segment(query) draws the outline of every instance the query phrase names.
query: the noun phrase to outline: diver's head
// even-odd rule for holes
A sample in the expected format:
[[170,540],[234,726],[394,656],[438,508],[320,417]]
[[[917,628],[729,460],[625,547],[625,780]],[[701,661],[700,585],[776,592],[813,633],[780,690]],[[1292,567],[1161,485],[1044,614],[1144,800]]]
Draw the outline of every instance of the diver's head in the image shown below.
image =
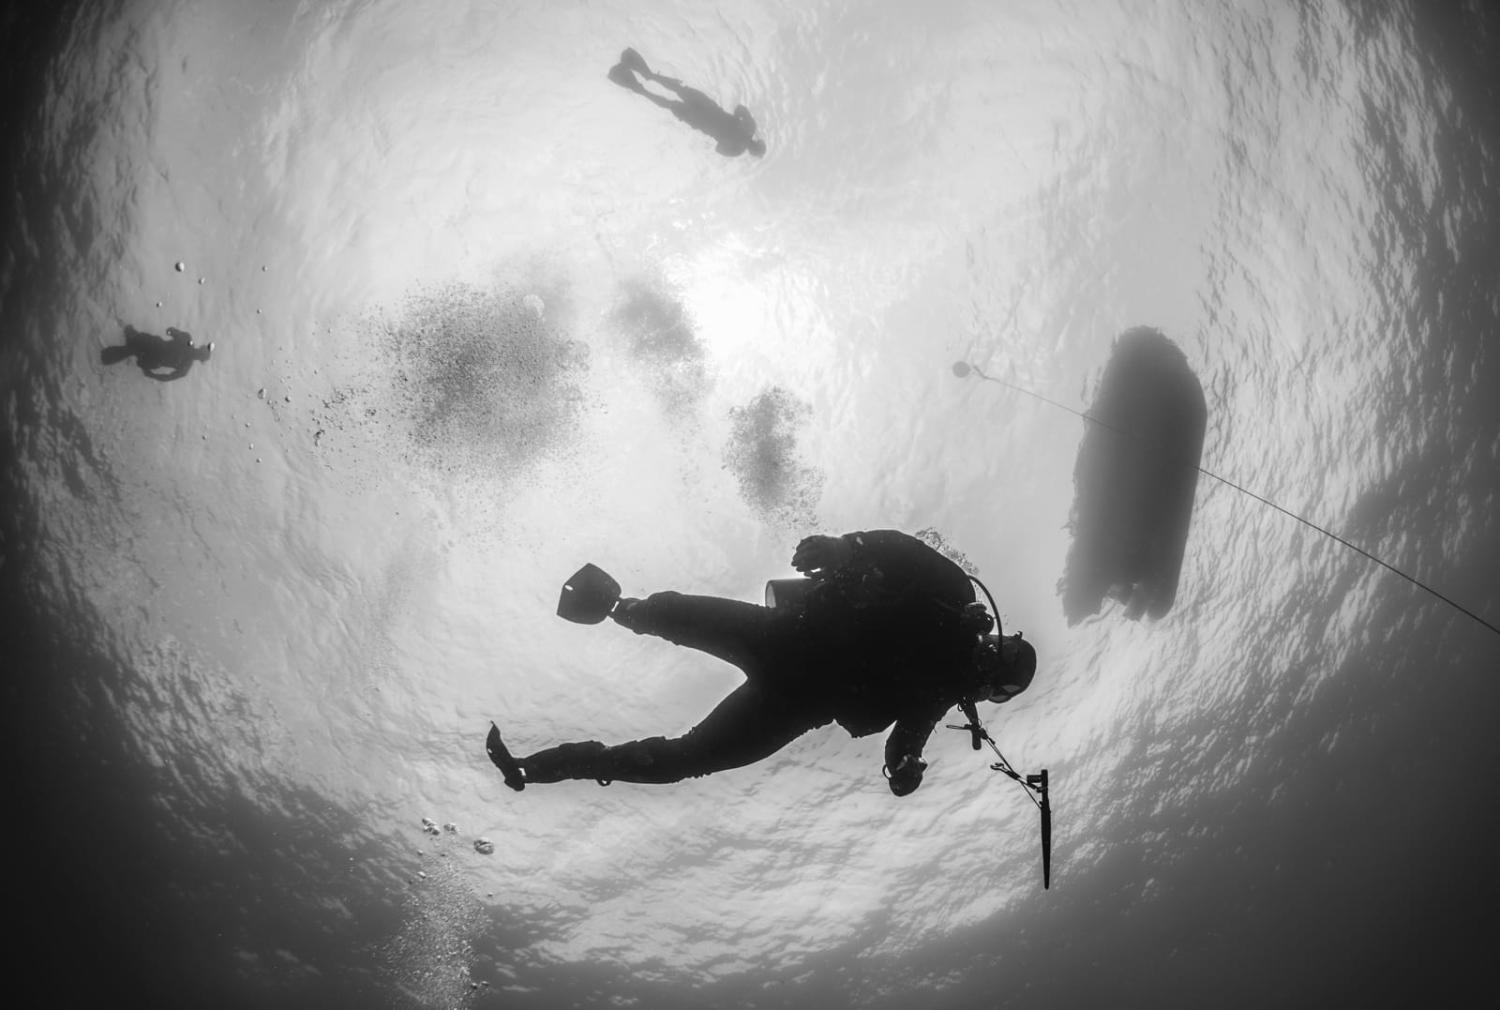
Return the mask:
[[732,115],[746,139],[746,148],[753,156],[760,157],[765,154],[766,148],[764,141],[756,137],[757,126],[750,112],[744,105],[740,104],[736,106]]
[[982,699],[1004,704],[1026,689],[1034,677],[1036,666],[1036,652],[1019,634],[1008,636],[984,635],[974,649],[974,661],[980,680]]
[[209,360],[214,346],[213,341],[193,349],[198,360],[205,362]]

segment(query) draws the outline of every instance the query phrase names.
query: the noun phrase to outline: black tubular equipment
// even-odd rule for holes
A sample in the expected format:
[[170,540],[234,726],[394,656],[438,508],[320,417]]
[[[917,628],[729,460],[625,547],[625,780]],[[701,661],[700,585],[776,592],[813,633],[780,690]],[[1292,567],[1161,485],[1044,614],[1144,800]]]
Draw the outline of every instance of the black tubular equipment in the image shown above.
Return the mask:
[[1049,793],[1048,772],[1045,768],[1036,774],[1022,775],[1015,771],[1001,752],[993,739],[979,720],[974,702],[964,701],[958,706],[969,723],[959,726],[948,724],[947,728],[970,732],[973,749],[979,750],[984,743],[988,744],[998,760],[990,765],[991,770],[1000,772],[1020,784],[1025,790],[1028,797],[1038,808],[1040,815],[1044,889],[1050,889],[1051,837],[1051,813]]

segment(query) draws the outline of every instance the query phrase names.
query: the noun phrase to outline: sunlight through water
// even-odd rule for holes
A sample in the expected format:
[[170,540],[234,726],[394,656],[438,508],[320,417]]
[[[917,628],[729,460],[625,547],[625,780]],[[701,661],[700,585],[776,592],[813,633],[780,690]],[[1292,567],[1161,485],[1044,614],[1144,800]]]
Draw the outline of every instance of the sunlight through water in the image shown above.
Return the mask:
[[[1496,288],[1497,20],[1477,6],[1266,3],[691,2],[205,2],[79,4],[42,15],[9,12],[3,299],[6,641],[15,801],[49,836],[36,868],[43,919],[25,953],[94,996],[125,992],[154,1005],[471,1007],[1148,1006],[1386,1005],[1479,980],[1500,876],[1491,866],[1500,634],[1221,481],[1198,481],[1175,599],[1160,617],[1139,617],[1115,599],[1071,624],[1061,605],[1076,456],[1115,338],[1151,326],[1180,348],[1208,404],[1202,465],[1338,534],[1500,624],[1500,288]],[[937,730],[923,788],[898,800],[881,777],[882,739],[816,729],[759,764],[669,786],[572,782],[511,793],[484,754],[491,719],[520,753],[567,741],[681,734],[740,682],[732,666],[608,624],[585,628],[554,616],[559,587],[585,561],[609,570],[634,597],[669,588],[759,602],[804,535],[873,529],[917,531],[978,573],[1041,657],[1034,686],[1013,704],[980,712],[1017,771],[1049,769],[1054,811],[1051,889],[1042,889],[1037,809],[957,732]],[[751,110],[767,152],[737,156],[606,76],[625,46],[725,106]],[[101,360],[128,327],[215,343],[211,357],[169,383]]]

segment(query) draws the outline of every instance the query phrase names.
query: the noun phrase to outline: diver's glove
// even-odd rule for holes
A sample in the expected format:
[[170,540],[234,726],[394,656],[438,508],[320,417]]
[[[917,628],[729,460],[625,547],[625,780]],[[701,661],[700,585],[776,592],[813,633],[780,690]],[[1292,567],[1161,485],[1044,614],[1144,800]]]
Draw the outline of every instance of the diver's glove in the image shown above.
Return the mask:
[[816,578],[826,576],[846,565],[853,558],[854,546],[846,538],[821,535],[815,535],[803,539],[795,550],[792,560],[792,567],[801,573]]
[[899,797],[908,795],[919,787],[928,764],[920,758],[908,755],[903,757],[896,767],[888,770],[887,778],[892,793]]

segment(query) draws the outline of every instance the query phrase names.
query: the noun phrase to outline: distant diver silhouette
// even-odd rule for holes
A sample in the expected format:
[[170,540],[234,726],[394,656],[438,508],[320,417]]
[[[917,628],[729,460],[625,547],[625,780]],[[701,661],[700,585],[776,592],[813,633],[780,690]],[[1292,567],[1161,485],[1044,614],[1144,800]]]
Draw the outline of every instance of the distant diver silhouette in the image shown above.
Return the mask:
[[1006,702],[1030,686],[1036,666],[1036,652],[1019,634],[1002,637],[962,568],[917,538],[891,530],[808,537],[797,546],[791,565],[807,577],[768,582],[765,606],[721,598],[660,591],[644,599],[620,598],[620,584],[594,565],[586,565],[563,587],[558,614],[577,623],[599,623],[607,616],[630,630],[703,651],[740,668],[746,679],[686,735],[673,739],[655,737],[609,746],[597,741],[565,743],[522,757],[512,756],[492,723],[486,750],[511,789],[571,779],[665,784],[747,765],[766,758],[807,731],[836,721],[854,738],[894,728],[885,742],[885,774],[894,795],[905,796],[920,786],[927,766],[920,755],[934,728],[950,707],[959,706],[978,735],[977,701]]
[[137,330],[127,324],[124,328],[125,344],[101,348],[101,362],[105,365],[112,365],[133,357],[144,375],[159,381],[171,381],[185,376],[194,362],[209,360],[214,346],[212,342],[197,347],[193,344],[191,334],[168,326],[166,338]]
[[[766,149],[764,142],[756,137],[757,125],[745,106],[737,105],[733,113],[729,113],[702,92],[683,85],[680,80],[652,72],[642,57],[632,47],[622,51],[620,60],[607,74],[610,79],[621,86],[638,93],[660,106],[669,110],[681,121],[715,139],[717,152],[728,157],[735,157],[747,151],[757,157],[763,156]],[[636,75],[662,86],[678,96],[677,101],[650,92],[637,80]]]

